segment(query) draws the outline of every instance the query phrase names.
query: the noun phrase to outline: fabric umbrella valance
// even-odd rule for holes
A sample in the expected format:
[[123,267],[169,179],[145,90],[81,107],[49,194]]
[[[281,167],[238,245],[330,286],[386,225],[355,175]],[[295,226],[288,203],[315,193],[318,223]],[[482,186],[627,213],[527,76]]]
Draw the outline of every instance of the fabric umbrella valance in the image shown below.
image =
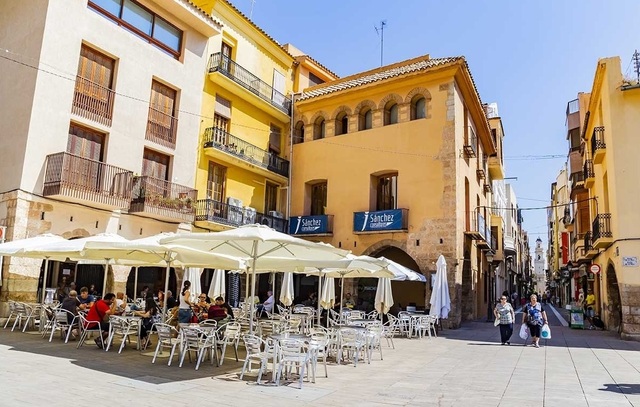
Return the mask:
[[[318,267],[339,267],[345,263],[345,257],[349,252],[327,245],[323,245],[294,237],[274,230],[264,225],[253,224],[241,226],[235,229],[212,233],[192,233],[182,234],[161,240],[160,244],[185,246],[196,250],[227,255],[243,260],[251,271],[252,276],[251,291],[251,298],[255,297],[255,274],[257,270],[289,270],[299,267],[313,266]],[[250,332],[253,332],[254,320],[250,319]]]
[[383,260],[389,264],[385,267],[389,270],[394,273],[394,278],[391,280],[398,281],[414,281],[425,282],[427,281],[425,276],[398,263],[394,261],[388,259],[384,257],[380,257],[377,259]]
[[[66,240],[60,236],[52,234],[44,234],[29,238],[16,240],[0,244],[0,256],[28,257],[33,258],[44,258],[45,262],[43,281],[41,303],[45,301],[48,266],[51,256],[42,256],[38,254],[24,252],[34,247],[40,247],[49,244],[56,243]],[[65,258],[53,258],[53,260],[66,260],[66,256]],[[2,277],[2,271],[0,268],[0,282]]]
[[451,309],[451,306],[449,290],[447,278],[447,271],[446,262],[444,256],[440,255],[436,263],[437,269],[435,279],[435,285],[434,285],[430,300],[430,315],[435,316],[439,318],[446,319]]

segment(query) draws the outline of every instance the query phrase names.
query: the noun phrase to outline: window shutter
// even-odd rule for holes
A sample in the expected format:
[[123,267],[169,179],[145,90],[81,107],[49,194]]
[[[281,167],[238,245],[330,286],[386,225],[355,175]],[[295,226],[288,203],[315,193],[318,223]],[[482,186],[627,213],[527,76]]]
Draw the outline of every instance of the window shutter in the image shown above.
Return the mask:
[[165,155],[158,153],[153,152],[149,150],[144,150],[142,175],[148,176],[162,180],[167,180],[168,178],[169,157]]
[[231,118],[231,103],[230,101],[219,96],[216,96],[215,109],[215,113],[219,115],[223,116],[227,118]]
[[274,151],[279,154],[281,151],[281,129],[278,127],[272,124],[270,128],[270,130],[269,149]]

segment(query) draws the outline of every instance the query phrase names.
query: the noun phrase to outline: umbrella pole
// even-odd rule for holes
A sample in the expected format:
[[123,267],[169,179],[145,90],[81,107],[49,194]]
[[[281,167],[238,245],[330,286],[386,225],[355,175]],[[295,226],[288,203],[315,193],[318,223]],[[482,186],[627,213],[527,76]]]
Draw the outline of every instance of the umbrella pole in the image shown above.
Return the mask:
[[106,291],[107,277],[108,273],[109,261],[111,259],[105,259],[104,273],[103,282],[102,292],[101,294],[103,299],[105,295],[107,290]]
[[321,309],[320,300],[322,296],[322,290],[321,292],[322,284],[322,277],[321,270],[320,268],[318,275],[319,278],[318,283],[318,287],[317,308],[317,323],[320,327],[321,325]]
[[275,273],[272,272],[271,274],[272,282],[272,295],[274,295],[274,302],[276,297],[277,298],[275,295],[275,288],[276,284],[275,281],[276,277]]
[[138,266],[135,267],[135,272],[134,289],[133,298],[135,303],[135,301],[137,297],[137,292],[138,274]]
[[[254,241],[252,253],[253,262],[251,267],[252,271],[251,297],[253,298],[255,295],[256,268],[258,241]],[[255,301],[252,301],[250,311],[250,319],[249,324],[250,322],[249,330],[250,328],[249,334],[253,334],[254,321],[253,321],[255,305]]]
[[339,317],[339,323],[342,323],[342,310],[344,307],[343,301],[344,281],[344,274],[341,274],[341,291],[340,298]]
[[[171,261],[167,261],[165,280],[165,288],[164,292],[165,294],[163,306],[163,320],[166,324],[167,318],[167,309],[166,292],[168,291],[169,279],[171,265]],[[167,258],[170,258],[170,254],[169,252],[169,257]]]
[[47,279],[48,269],[49,257],[45,257],[45,261],[43,277],[42,292],[42,304],[44,304],[46,296],[46,289]]

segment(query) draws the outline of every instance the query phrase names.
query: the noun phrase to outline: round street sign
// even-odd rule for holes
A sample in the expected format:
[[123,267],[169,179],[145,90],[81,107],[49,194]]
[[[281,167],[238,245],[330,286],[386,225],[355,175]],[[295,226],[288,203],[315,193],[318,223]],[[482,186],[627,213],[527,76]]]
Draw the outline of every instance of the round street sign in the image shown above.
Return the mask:
[[601,270],[600,266],[597,264],[592,264],[589,269],[592,273],[596,274],[600,272]]

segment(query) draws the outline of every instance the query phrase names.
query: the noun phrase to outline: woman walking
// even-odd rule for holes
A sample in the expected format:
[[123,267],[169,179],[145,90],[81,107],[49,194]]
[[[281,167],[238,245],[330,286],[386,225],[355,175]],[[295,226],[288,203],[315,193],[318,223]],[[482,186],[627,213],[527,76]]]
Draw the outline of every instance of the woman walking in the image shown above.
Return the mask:
[[542,304],[538,302],[536,293],[530,296],[530,303],[526,305],[525,309],[523,311],[523,319],[522,324],[527,323],[533,342],[532,346],[539,348],[539,340],[542,325],[547,323],[547,316]]
[[178,313],[178,319],[179,323],[190,323],[193,314],[191,308],[193,305],[190,301],[190,288],[191,284],[189,280],[185,280],[181,291],[179,308]]
[[494,309],[494,315],[499,321],[499,326],[501,338],[501,345],[510,345],[510,339],[512,335],[513,331],[513,324],[515,319],[515,315],[514,310],[512,306],[507,300],[508,300],[507,296],[503,294],[501,297],[499,302]]

